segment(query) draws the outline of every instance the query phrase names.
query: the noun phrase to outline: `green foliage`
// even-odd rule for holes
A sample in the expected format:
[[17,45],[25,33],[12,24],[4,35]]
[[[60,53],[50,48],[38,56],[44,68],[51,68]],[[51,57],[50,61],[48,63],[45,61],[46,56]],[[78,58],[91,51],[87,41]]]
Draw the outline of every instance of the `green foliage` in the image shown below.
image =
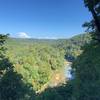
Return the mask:
[[100,42],[100,0],[84,0],[84,3],[87,8],[88,8],[91,13],[93,17],[93,19],[89,22],[87,22],[83,24],[83,27],[86,27],[88,29],[86,30],[92,33],[92,35],[93,39],[97,41],[95,42]]
[[44,42],[40,42],[42,43],[38,42],[41,40],[29,40],[25,39],[27,40],[13,39],[9,39],[6,46],[7,46],[8,49],[7,54],[8,57],[13,64],[15,69],[15,71],[16,71],[22,75],[23,76],[23,80],[28,83],[32,84],[34,89],[34,90],[38,91],[37,90],[41,89],[41,87],[49,81],[51,76],[53,72],[53,71],[61,69],[64,65],[64,58],[62,54],[58,49],[53,47],[52,45],[51,47],[51,44]]
[[61,70],[64,66],[64,56],[66,56],[68,60],[69,58],[67,57],[70,57],[77,58],[79,54],[83,52],[82,51],[81,47],[85,44],[89,44],[91,40],[91,35],[89,34],[85,34],[77,36],[70,38],[72,39],[49,40],[45,40],[19,39],[13,39],[9,38],[6,43],[5,48],[6,46],[8,50],[7,51],[5,54],[6,57],[2,58],[0,61],[1,69],[0,73],[2,73],[0,83],[0,92],[1,90],[0,99],[3,100],[35,100],[33,99],[40,100],[52,100],[50,99],[56,100],[60,99],[61,100],[73,100],[74,96],[72,95],[73,87],[72,83],[67,83],[67,85],[63,85],[63,86],[52,88],[48,88],[40,94],[35,97],[35,93],[34,92],[41,90],[42,87],[49,82],[52,76],[53,72]]
[[60,86],[58,87],[48,88],[40,94],[37,95],[36,100],[71,100],[73,88],[71,83],[70,82],[65,85]]
[[68,60],[69,58],[67,57],[71,57],[75,58],[82,52],[81,47],[82,46],[85,44],[89,43],[91,41],[91,37],[90,34],[82,34],[84,35],[80,35],[70,38],[72,39],[51,40],[43,40],[25,39],[17,39],[9,38],[6,43],[6,46],[8,49],[6,54],[7,56],[13,64],[14,68],[14,70],[18,72],[18,73],[22,75],[23,79],[24,82],[32,84],[34,90],[37,91],[48,82],[51,78],[54,71],[62,69],[64,66],[64,55]]
[[5,51],[6,50],[4,44],[7,38],[7,35],[0,35],[0,100],[34,100],[35,96],[33,95],[35,95],[31,85],[29,84],[25,84],[23,80],[22,81],[22,76],[15,71],[14,72],[14,67],[7,57],[6,58]]
[[29,84],[25,84],[22,80],[22,76],[16,72],[13,71],[13,69],[11,69],[5,73],[0,80],[0,100],[34,100],[35,96],[35,94],[33,90],[32,91],[32,86]]
[[72,66],[74,75],[74,79],[66,83],[66,85],[63,85],[58,87],[52,88],[48,88],[40,94],[37,95],[36,100],[52,100],[50,99],[55,100],[100,100],[100,52],[99,54],[100,48],[100,44],[90,43],[92,44],[88,44],[83,47],[83,52],[79,55],[75,61],[74,61]]
[[100,1],[98,0],[90,0],[92,1],[88,0],[84,0],[85,6],[88,7],[89,11],[90,11],[96,7],[96,5],[100,3]]
[[[100,91],[99,93],[100,89],[100,52],[99,54],[100,49],[100,45],[98,44],[95,45],[93,44],[86,46],[83,53],[79,56],[75,62],[74,62],[72,67],[75,69],[75,79],[73,84],[74,86],[73,96],[74,95],[76,99],[74,100],[100,100]],[[76,91],[78,92],[75,92]]]
[[66,40],[58,40],[56,46],[60,51],[63,50],[64,52],[65,57],[67,60],[71,60],[69,59],[72,58],[76,59],[78,55],[80,55],[82,51],[81,47],[82,49],[82,46],[86,45],[84,44],[89,44],[92,39],[91,36],[92,35],[88,33],[86,34],[81,34],[71,38],[72,39]]

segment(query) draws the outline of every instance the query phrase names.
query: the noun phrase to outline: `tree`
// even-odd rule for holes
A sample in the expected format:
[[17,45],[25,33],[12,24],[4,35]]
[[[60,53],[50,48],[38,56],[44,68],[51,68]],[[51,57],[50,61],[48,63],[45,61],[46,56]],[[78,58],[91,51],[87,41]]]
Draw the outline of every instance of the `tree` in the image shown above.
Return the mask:
[[35,96],[34,96],[35,94],[33,90],[31,85],[30,84],[26,84],[22,79],[22,75],[17,73],[14,69],[14,66],[13,65],[6,56],[5,54],[6,48],[5,49],[4,44],[6,40],[8,35],[0,35],[0,100],[34,100]]
[[93,20],[88,23],[86,23],[82,26],[84,27],[88,27],[89,30],[91,27],[92,31],[94,28],[94,31],[92,33],[96,32],[95,33],[95,37],[93,37],[94,39],[99,41],[100,43],[100,0],[84,0],[84,3],[85,5],[89,10],[92,14],[93,18]]
[[[6,49],[4,47],[5,40],[7,39],[7,35],[4,35],[0,34],[0,80],[4,72],[3,73],[3,69],[6,69],[1,65],[5,65],[4,64],[6,60],[5,58],[4,55]],[[3,59],[4,61],[2,61]],[[4,59],[5,59],[5,60],[4,60]]]
[[84,51],[83,52],[74,62],[72,66],[73,69],[75,69],[74,71],[75,79],[73,81],[73,86],[74,88],[73,93],[73,97],[77,98],[74,100],[100,100],[100,91],[99,93],[100,89],[100,64],[99,59],[100,61],[100,52],[99,54],[100,48],[100,44],[94,45],[92,43],[84,47]]

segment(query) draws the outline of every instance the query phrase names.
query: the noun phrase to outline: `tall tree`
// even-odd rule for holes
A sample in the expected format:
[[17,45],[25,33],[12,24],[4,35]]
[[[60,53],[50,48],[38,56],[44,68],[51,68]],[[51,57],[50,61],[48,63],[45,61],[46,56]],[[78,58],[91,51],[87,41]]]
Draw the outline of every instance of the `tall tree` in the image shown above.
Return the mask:
[[100,42],[100,0],[84,0],[84,3],[85,5],[89,10],[92,14],[93,18],[93,19],[90,23],[86,23],[82,26],[87,27],[89,28],[87,29],[92,28],[93,31],[93,28],[96,32],[95,33],[96,37],[94,38]]

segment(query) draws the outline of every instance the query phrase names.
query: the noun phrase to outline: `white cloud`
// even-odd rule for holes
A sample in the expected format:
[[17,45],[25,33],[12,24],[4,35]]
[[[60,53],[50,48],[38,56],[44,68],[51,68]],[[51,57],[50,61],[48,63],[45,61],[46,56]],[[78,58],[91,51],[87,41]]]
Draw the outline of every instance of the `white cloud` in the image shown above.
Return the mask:
[[19,32],[18,34],[17,32],[18,38],[31,38],[27,33],[23,32]]

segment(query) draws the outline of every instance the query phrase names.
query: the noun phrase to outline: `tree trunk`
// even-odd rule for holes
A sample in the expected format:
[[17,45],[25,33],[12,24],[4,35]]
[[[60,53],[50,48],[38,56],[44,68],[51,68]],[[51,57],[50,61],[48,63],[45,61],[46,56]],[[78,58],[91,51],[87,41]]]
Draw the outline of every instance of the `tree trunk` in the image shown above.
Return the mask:
[[91,11],[94,18],[97,29],[99,32],[100,34],[100,21],[97,16],[96,12],[95,12],[93,8]]
[[95,11],[93,10],[95,9],[91,9],[91,12],[95,22],[95,24],[97,28],[98,33],[97,31],[96,34],[97,37],[96,38],[96,41],[97,39],[99,43],[100,41],[100,20],[99,20],[97,15]]

